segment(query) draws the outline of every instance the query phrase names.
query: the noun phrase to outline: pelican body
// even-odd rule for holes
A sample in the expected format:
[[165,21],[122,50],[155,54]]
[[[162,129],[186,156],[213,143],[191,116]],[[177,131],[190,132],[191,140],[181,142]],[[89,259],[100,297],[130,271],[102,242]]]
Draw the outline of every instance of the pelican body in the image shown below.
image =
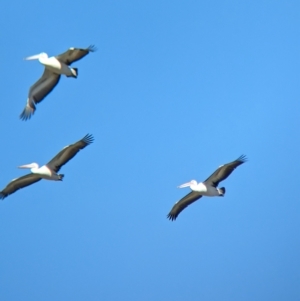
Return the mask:
[[39,166],[37,163],[32,163],[30,164],[22,165],[17,168],[24,169],[30,169],[31,171],[31,173],[40,175],[41,178],[51,180],[58,181],[62,181],[62,180],[64,176],[63,174],[57,174],[50,166],[46,165],[44,165],[40,167]]
[[190,187],[193,191],[201,193],[202,196],[210,196],[208,197],[217,196],[223,196],[224,194],[223,189],[225,188],[220,188],[220,189],[209,185],[204,182],[197,183],[197,181],[193,180],[189,182],[181,185],[178,188]]
[[47,164],[40,167],[37,163],[32,163],[24,165],[19,166],[18,168],[25,169],[30,169],[31,173],[13,180],[0,192],[0,199],[4,199],[4,198],[20,189],[30,185],[43,179],[51,180],[56,181],[62,181],[65,175],[57,173],[61,167],[74,157],[80,150],[85,148],[88,145],[92,143],[94,139],[92,135],[87,134],[84,138],[73,144],[69,145],[64,148],[51,160]]
[[72,77],[77,78],[77,68],[72,68],[70,67],[62,61],[58,60],[58,58],[56,57],[48,57],[47,53],[42,52],[41,54],[31,56],[26,58],[26,60],[33,60],[38,59],[41,64],[43,65],[49,70],[58,75],[65,75],[68,77]]
[[198,183],[194,180],[181,185],[177,188],[182,188],[189,187],[192,191],[175,204],[170,212],[167,216],[171,221],[175,220],[181,212],[188,206],[199,199],[203,196],[207,196],[211,197],[216,196],[223,197],[226,191],[224,187],[218,188],[219,183],[227,178],[233,171],[237,167],[247,161],[246,156],[242,155],[236,160],[232,162],[222,165],[208,178],[203,182]]
[[30,88],[26,105],[23,111],[19,117],[23,120],[29,120],[34,113],[36,109],[36,104],[42,101],[55,87],[58,83],[62,74],[69,77],[77,78],[78,74],[78,68],[69,67],[72,63],[79,60],[85,56],[90,52],[93,52],[97,49],[92,45],[85,49],[72,48],[61,54],[57,56],[48,57],[46,53],[42,52],[42,53],[25,58],[25,60],[39,60],[40,63],[45,66],[44,72],[41,78],[33,85]]

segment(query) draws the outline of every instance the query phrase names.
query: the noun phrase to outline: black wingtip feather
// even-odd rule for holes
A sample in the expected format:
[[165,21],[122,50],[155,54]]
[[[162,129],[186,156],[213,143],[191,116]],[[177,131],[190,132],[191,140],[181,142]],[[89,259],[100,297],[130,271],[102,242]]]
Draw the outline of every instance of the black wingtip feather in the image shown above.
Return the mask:
[[3,200],[8,196],[8,195],[2,192],[0,192],[0,199]]
[[20,117],[21,120],[26,121],[30,119],[31,119],[31,118],[33,115],[35,111],[35,106],[32,108],[28,106],[26,106],[22,112],[19,117]]
[[92,134],[88,134],[82,139],[86,144],[90,144],[93,143],[94,139],[93,135]]
[[94,52],[97,51],[97,47],[94,46],[96,45],[91,45],[86,49],[90,52]]
[[177,217],[178,216],[170,213],[167,215],[167,218],[171,221],[175,221]]
[[244,163],[248,161],[248,157],[247,159],[246,155],[242,155],[236,160],[241,162]]

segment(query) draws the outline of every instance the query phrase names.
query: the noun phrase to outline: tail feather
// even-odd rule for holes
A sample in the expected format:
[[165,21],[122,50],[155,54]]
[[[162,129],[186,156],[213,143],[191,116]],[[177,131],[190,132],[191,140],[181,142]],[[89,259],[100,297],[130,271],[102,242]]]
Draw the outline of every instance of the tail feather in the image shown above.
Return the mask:
[[78,68],[70,68],[71,74],[72,75],[67,75],[65,76],[70,77],[77,78],[78,74]]
[[72,75],[68,75],[67,77],[72,77],[77,78],[78,74],[78,68],[70,68]]
[[226,187],[222,187],[218,189],[219,193],[220,196],[224,196],[226,191],[225,188]]
[[21,118],[24,122],[25,121],[31,118],[31,117],[34,113],[36,109],[35,103],[32,99],[29,99],[28,98],[27,103],[24,109],[20,115],[20,120]]
[[58,174],[59,179],[57,180],[62,181],[64,177],[64,174]]
[[78,75],[78,68],[71,68],[74,70],[76,78]]

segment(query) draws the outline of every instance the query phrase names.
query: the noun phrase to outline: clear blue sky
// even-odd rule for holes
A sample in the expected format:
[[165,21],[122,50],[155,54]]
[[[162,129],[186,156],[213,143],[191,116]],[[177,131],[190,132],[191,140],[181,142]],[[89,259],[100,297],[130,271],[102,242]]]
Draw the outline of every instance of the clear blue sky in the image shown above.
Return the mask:
[[[135,1],[31,1],[10,0],[3,3],[0,12],[2,106],[0,112],[2,150],[0,190],[11,180],[26,173],[18,165],[34,162],[45,164],[65,146],[78,140],[88,133],[94,134],[95,142],[82,151],[60,171],[66,175],[63,182],[42,181],[10,196],[0,203],[0,299],[5,301],[126,300],[132,301],[265,300],[300,300],[300,246],[299,135],[300,5],[299,1]],[[29,87],[42,75],[43,67],[36,61],[23,61],[24,57],[42,52],[56,56],[71,47],[86,47],[94,43],[99,49],[73,65],[79,69],[78,79],[63,77],[57,87],[37,108],[36,113],[30,121],[22,122],[18,117],[25,105]],[[178,185],[193,179],[204,180],[220,165],[233,160],[245,153],[250,161],[239,167],[224,183],[227,195],[223,198],[203,198],[185,210],[174,223],[165,217],[176,202],[190,189],[176,189]]]

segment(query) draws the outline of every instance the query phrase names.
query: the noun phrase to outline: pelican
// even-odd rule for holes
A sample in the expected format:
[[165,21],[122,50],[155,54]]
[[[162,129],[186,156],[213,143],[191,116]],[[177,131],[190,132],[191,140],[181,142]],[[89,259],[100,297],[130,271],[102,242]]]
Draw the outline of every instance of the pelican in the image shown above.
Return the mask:
[[77,78],[78,74],[78,69],[76,68],[69,67],[72,63],[79,60],[85,56],[90,52],[93,52],[97,49],[92,45],[85,49],[75,48],[71,48],[65,52],[57,56],[49,57],[45,52],[25,58],[25,60],[33,60],[38,59],[41,64],[45,66],[44,72],[41,78],[33,85],[30,88],[26,105],[23,111],[19,117],[23,120],[29,120],[34,113],[36,109],[36,104],[42,101],[55,87],[58,83],[60,79],[61,73],[69,77]]
[[181,212],[188,206],[199,199],[203,196],[218,196],[223,197],[225,194],[225,187],[217,188],[218,184],[222,181],[226,179],[233,171],[237,167],[242,164],[246,162],[247,160],[246,156],[243,155],[234,161],[220,166],[210,177],[203,182],[198,183],[194,179],[187,183],[178,186],[178,188],[190,187],[192,191],[175,204],[170,212],[167,216],[171,221],[175,220]]
[[65,147],[51,160],[45,165],[41,167],[36,163],[33,163],[19,166],[18,168],[25,169],[31,169],[31,173],[21,177],[12,180],[0,193],[0,199],[4,199],[4,198],[20,189],[30,185],[44,179],[58,181],[62,181],[64,176],[63,174],[57,174],[61,167],[74,157],[80,150],[85,148],[88,145],[92,143],[94,139],[92,135],[87,134],[84,138],[73,144],[69,145]]

